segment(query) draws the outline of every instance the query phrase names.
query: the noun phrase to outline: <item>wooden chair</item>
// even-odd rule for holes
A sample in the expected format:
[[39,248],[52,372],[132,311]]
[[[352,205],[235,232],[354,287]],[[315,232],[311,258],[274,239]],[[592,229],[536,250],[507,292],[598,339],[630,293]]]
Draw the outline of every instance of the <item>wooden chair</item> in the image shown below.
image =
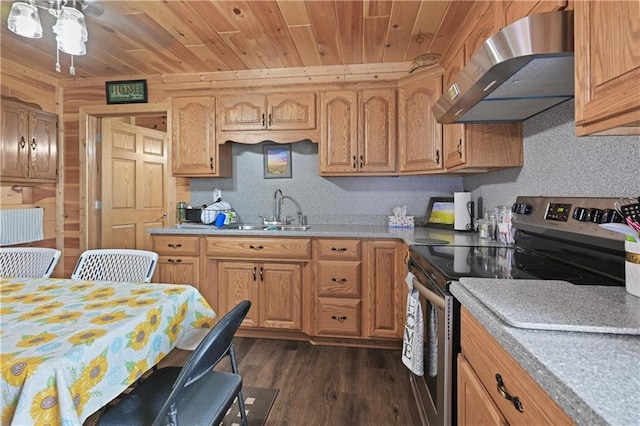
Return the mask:
[[5,248],[0,248],[0,276],[5,277],[44,278],[49,278],[55,267],[61,254],[61,251],[49,248]]
[[[219,425],[237,396],[243,425],[247,426],[247,421],[242,392],[242,379],[238,373],[237,362],[233,345],[233,337],[247,314],[251,305],[250,301],[242,301],[221,319],[217,323],[196,349],[183,367],[170,367],[162,368],[154,372],[131,392],[124,394],[117,404],[107,407],[97,422],[99,426],[144,425],[162,426],[169,425]],[[231,358],[232,373],[222,372],[212,370],[225,355]]]
[[72,279],[78,279],[98,281],[150,282],[157,264],[158,258],[157,253],[142,250],[120,249],[100,249],[96,250],[88,250],[82,253],[77,263],[71,276]]

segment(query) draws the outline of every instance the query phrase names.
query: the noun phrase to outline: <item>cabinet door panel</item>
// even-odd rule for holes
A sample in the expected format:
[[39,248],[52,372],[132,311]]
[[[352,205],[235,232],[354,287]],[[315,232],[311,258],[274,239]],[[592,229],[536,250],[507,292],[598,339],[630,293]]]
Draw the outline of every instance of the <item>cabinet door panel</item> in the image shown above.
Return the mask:
[[220,101],[220,131],[249,130],[259,130],[266,129],[266,95],[248,95],[221,96]]
[[396,93],[394,89],[384,90],[366,90],[362,92],[360,105],[359,144],[358,165],[361,172],[394,172],[396,168]]
[[31,139],[29,143],[30,158],[29,177],[36,179],[42,179],[55,180],[57,176],[57,120],[56,116],[36,113],[30,113],[30,125],[31,129],[30,134]]
[[12,177],[19,178],[28,176],[28,157],[29,159],[28,113],[26,110],[4,103],[3,102],[2,107],[1,147],[0,158],[1,175],[4,177]]
[[269,95],[268,100],[268,110],[267,125],[270,130],[291,130],[316,129],[316,97],[315,93],[303,93],[301,94],[279,94]]
[[302,273],[300,265],[293,264],[266,263],[259,266],[259,276],[258,280],[260,296],[260,325],[264,327],[299,330],[301,329],[302,320],[301,279]]
[[357,168],[357,92],[328,92],[321,95],[322,103],[322,123],[320,147],[320,172],[324,173],[339,172],[337,173],[355,172]]
[[578,135],[585,135],[611,129],[610,134],[637,134],[640,127],[640,53],[638,47],[640,40],[640,4],[636,1],[603,2],[595,1],[584,2],[578,1],[575,5],[575,68],[576,72],[575,89],[576,123]]
[[228,312],[242,300],[248,300],[252,302],[252,306],[242,324],[243,326],[254,327],[259,327],[259,314],[260,308],[258,288],[258,265],[252,262],[218,262],[218,269],[219,297],[219,310],[218,315],[222,316]]
[[157,268],[155,275],[154,281],[160,283],[183,284],[188,284],[199,289],[199,261],[197,257],[173,256],[161,256],[158,261]]
[[188,98],[174,98],[172,107],[173,121],[173,169],[174,175],[215,175],[216,168],[215,117],[215,100],[211,97],[190,97]]
[[[445,167],[449,168],[466,163],[466,141],[464,135],[464,124],[445,124],[442,126],[443,132],[443,148],[445,155]],[[454,81],[455,78],[464,67],[465,61],[465,50],[463,45],[452,59],[444,74],[444,90],[446,91]]]
[[483,386],[462,354],[458,355],[458,387],[457,391],[458,401],[458,425],[463,426],[488,425],[498,425],[505,426],[508,424],[500,412],[487,393]]
[[421,172],[442,169],[441,151],[442,147],[442,125],[436,121],[431,111],[433,106],[442,92],[442,79],[439,77],[410,84],[400,88],[399,112],[400,172]]

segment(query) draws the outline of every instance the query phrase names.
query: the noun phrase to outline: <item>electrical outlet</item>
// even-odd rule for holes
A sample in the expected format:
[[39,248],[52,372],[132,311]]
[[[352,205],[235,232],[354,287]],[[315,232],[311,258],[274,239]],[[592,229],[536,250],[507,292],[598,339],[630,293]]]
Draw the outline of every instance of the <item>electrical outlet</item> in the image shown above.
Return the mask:
[[222,198],[222,193],[220,189],[214,188],[213,191],[213,201],[216,202]]

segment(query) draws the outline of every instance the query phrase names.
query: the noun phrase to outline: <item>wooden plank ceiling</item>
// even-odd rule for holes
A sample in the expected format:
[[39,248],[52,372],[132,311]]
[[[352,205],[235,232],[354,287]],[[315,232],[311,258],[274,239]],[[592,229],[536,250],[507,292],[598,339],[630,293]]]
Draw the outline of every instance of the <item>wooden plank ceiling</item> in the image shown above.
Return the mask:
[[[74,57],[76,77],[69,75],[70,56],[60,53],[61,73],[55,73],[56,51],[52,28],[56,19],[44,9],[39,9],[43,30],[43,39],[28,39],[10,32],[7,27],[7,17],[13,1],[1,0],[1,58],[30,68],[58,79],[81,78],[108,78],[141,75],[194,73],[346,65],[407,63],[407,68],[414,58],[429,51],[442,54],[471,5],[468,1],[379,1],[305,0],[157,1],[86,0],[83,4],[89,36],[86,55]],[[36,0],[36,4],[46,6],[46,0]]]

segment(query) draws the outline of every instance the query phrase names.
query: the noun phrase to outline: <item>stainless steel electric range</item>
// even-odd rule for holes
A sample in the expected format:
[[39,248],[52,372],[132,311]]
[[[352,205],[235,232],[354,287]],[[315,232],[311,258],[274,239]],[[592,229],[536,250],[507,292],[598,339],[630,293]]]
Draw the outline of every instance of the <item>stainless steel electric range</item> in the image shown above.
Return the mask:
[[419,291],[424,321],[424,361],[433,363],[421,377],[411,373],[411,385],[424,424],[433,426],[456,424],[456,385],[457,375],[455,359],[459,350],[459,304],[449,292],[449,284],[461,277],[478,277],[504,279],[562,280],[578,285],[624,286],[624,236],[599,227],[599,223],[623,221],[614,206],[616,198],[518,197],[512,208],[514,215],[513,224],[516,229],[516,244],[508,246],[410,245],[409,271],[415,275],[414,286]]

